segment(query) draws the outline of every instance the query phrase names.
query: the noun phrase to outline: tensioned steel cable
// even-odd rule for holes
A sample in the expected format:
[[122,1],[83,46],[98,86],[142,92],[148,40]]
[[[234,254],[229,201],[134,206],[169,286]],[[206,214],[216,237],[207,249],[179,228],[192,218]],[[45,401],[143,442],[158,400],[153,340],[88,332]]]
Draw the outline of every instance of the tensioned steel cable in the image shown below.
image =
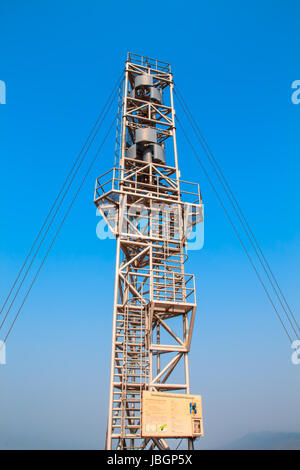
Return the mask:
[[[270,283],[281,306],[295,334],[299,339],[299,334],[296,330],[300,331],[300,329],[296,319],[288,303],[268,262],[265,257],[259,244],[238,202],[231,189],[229,184],[224,175],[220,167],[200,130],[198,125],[181,93],[177,88],[177,93],[174,89],[176,96],[195,133],[203,149],[221,184],[249,240]],[[283,304],[284,302],[288,310],[288,312]],[[272,278],[275,284],[272,283]]]
[[179,450],[178,449],[181,444],[183,440],[183,439],[182,437],[178,444],[176,448],[175,449],[175,450]]
[[115,116],[103,140],[97,150],[95,155],[86,172],[80,184],[76,193],[68,207],[68,208],[50,244],[44,257],[41,262],[37,271],[29,287],[19,308],[1,346],[0,351],[7,342],[7,340],[24,305],[27,299],[32,288],[35,283],[44,264],[57,237],[68,215],[72,208],[74,203],[78,196],[82,187],[94,164],[97,159],[102,148],[106,140],[112,129],[115,122]]
[[79,153],[76,158],[54,201],[47,215],[42,224],[41,228],[36,236],[32,245],[19,271],[15,280],[12,285],[10,290],[2,306],[0,311],[0,315],[1,315],[16,285],[39,239],[54,209],[72,174],[85,148],[86,148],[84,155],[85,156],[93,142],[96,136],[103,121],[102,118],[104,112],[110,101],[115,94],[122,80],[123,72],[122,72],[106,101],[95,122]]
[[[91,146],[101,126],[111,107],[114,100],[117,89],[115,86],[113,91],[96,121],[96,124],[93,128],[95,131],[90,142],[89,142],[81,159],[79,160],[82,151],[77,158],[68,177],[65,181],[59,194],[61,194],[69,179],[70,181],[53,215],[39,244],[23,277],[8,308],[0,326],[0,331],[4,324],[26,278],[37,255],[40,250],[47,235],[51,227],[54,222],[62,204],[69,191],[72,184],[79,170],[82,165]],[[58,195],[40,231],[33,244],[25,262],[22,267],[7,299],[5,303],[6,304],[8,299],[22,272],[45,226],[59,198]],[[116,87],[121,83],[118,80]],[[78,164],[76,170],[75,168],[76,164]],[[74,172],[71,178],[70,177],[73,171]],[[109,107],[105,110],[107,106]],[[102,119],[99,121],[102,116]]]
[[[47,235],[47,234],[56,218],[56,217],[65,198],[68,193],[73,182],[80,168],[86,157],[88,149],[83,156],[70,181],[70,182],[65,191],[62,198],[59,203],[54,214],[53,215],[51,220],[39,244],[23,277],[13,298],[5,315],[0,326],[0,331],[4,324],[13,305],[24,282],[38,253]],[[113,97],[109,106],[109,107],[106,111],[99,125],[98,130],[110,109],[113,102]]]
[[275,305],[266,287],[264,282],[259,273],[252,259],[252,258],[242,240],[226,208],[223,203],[221,198],[206,169],[202,161],[198,155],[193,145],[187,135],[185,131],[183,126],[177,116],[177,121],[181,128],[185,137],[191,148],[203,171],[216,196],[224,211],[233,229],[236,234],[247,257],[254,271],[266,294],[268,299],[272,306],[291,344],[293,342],[292,338],[289,333]]

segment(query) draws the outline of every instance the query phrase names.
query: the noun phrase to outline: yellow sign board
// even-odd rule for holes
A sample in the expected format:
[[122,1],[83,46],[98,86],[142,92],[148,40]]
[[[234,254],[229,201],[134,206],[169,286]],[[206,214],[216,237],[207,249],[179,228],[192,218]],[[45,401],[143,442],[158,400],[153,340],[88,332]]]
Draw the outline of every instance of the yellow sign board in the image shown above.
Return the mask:
[[160,392],[144,391],[142,398],[142,437],[190,437],[203,436],[203,430],[202,401],[200,395],[194,395]]

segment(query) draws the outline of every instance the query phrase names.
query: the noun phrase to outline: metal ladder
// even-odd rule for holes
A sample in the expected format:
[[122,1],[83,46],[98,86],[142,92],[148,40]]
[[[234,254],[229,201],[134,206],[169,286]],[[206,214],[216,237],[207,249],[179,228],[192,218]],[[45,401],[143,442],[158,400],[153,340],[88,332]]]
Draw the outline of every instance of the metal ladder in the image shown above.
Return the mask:
[[[122,361],[121,373],[115,373],[115,377],[120,379],[120,392],[114,401],[113,408],[113,434],[115,429],[119,429],[120,446],[130,449],[137,448],[134,443],[134,439],[141,439],[141,414],[142,392],[147,386],[149,378],[149,363],[146,340],[146,316],[145,307],[136,305],[127,304],[124,309],[123,317],[120,321],[118,328],[117,333],[123,332],[122,358],[120,360],[120,348],[118,354],[118,362],[119,368]],[[130,444],[125,440],[130,439]]]

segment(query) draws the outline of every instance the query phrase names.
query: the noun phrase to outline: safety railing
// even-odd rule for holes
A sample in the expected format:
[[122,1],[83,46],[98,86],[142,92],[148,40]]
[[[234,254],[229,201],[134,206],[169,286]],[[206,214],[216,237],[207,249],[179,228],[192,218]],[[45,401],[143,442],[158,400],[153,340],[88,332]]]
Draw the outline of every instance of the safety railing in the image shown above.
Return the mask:
[[185,304],[195,304],[196,300],[195,291],[195,275],[165,270],[153,270],[152,272],[147,268],[142,268],[137,271],[128,271],[126,276],[130,277],[130,283],[132,287],[141,297],[146,302],[153,300],[155,302]]
[[132,53],[128,52],[128,61],[134,64],[145,67],[150,67],[150,68],[164,72],[171,72],[171,68],[170,64],[165,62],[154,59],[144,56],[139,55]]
[[171,272],[167,271],[161,271],[153,272],[153,301],[179,303],[195,303],[195,280],[194,275],[182,273],[175,272]]
[[177,180],[161,173],[159,167],[157,167],[158,171],[155,171],[155,166],[153,173],[149,172],[149,166],[146,166],[132,170],[128,170],[118,167],[114,167],[96,179],[95,191],[95,202],[108,192],[113,191],[121,191],[142,196],[149,195],[156,198],[177,201],[182,201],[191,204],[201,204],[201,198],[200,187],[198,183],[189,182],[182,180]]

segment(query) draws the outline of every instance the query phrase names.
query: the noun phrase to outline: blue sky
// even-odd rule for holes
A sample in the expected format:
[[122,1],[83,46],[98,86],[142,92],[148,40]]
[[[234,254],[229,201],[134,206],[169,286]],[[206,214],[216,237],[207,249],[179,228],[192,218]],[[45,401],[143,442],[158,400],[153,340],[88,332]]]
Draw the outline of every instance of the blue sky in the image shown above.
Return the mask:
[[[0,77],[7,85],[7,105],[0,105],[1,186],[0,297],[4,299],[44,216],[114,83],[122,70],[128,50],[170,62],[175,79],[241,203],[294,311],[299,312],[299,196],[300,106],[291,103],[291,83],[299,78],[299,1],[165,1],[153,9],[148,2],[50,1],[3,1],[1,5],[1,60]],[[1,417],[0,448],[103,448],[108,395],[115,245],[113,240],[101,241],[96,238],[97,219],[93,202],[94,179],[114,165],[114,135],[111,134],[60,235],[7,345],[7,366],[0,366],[1,391],[0,409]],[[183,179],[200,182],[205,206],[205,242],[203,250],[192,253],[188,272],[195,272],[197,281],[198,311],[191,355],[192,392],[203,394],[205,437],[197,445],[201,448],[215,448],[253,430],[300,431],[299,378],[300,366],[291,365],[289,345],[216,199],[182,135],[178,132],[179,159]],[[183,114],[177,104],[178,117]]]

